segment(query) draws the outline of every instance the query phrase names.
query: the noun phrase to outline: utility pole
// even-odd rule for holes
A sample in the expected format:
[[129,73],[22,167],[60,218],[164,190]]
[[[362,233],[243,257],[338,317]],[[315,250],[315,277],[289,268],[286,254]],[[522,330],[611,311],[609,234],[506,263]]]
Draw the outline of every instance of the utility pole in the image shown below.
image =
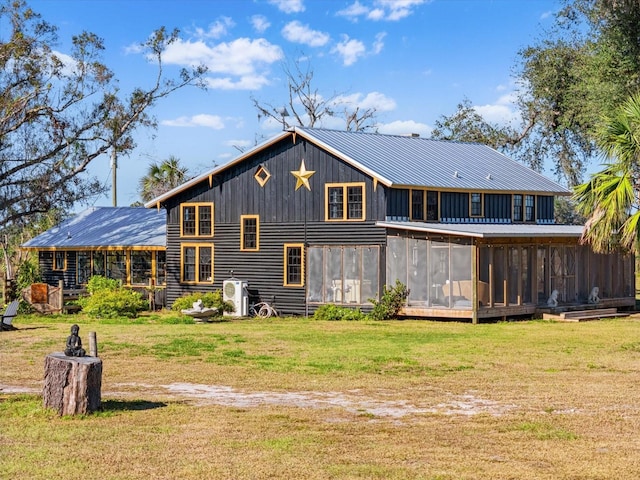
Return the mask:
[[117,156],[115,147],[112,147],[111,157],[112,177],[112,203],[114,207],[117,207]]

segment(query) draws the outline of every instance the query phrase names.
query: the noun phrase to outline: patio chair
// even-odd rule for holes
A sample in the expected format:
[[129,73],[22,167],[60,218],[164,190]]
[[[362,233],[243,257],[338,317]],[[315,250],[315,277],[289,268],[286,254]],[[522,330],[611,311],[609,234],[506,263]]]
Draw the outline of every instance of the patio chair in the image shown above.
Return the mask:
[[2,320],[0,324],[0,330],[12,330],[16,328],[12,324],[13,319],[17,316],[19,304],[19,300],[15,300],[9,304],[2,315]]

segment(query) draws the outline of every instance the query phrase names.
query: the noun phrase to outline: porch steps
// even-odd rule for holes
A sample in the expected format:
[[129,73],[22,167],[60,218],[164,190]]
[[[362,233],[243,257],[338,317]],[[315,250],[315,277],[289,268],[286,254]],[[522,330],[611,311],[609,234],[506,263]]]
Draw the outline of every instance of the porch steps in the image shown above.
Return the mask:
[[577,322],[601,319],[604,318],[625,317],[630,315],[628,313],[618,312],[616,308],[605,308],[601,309],[582,310],[574,311],[569,311],[555,314],[553,313],[543,313],[543,319],[548,320],[553,320],[563,322]]

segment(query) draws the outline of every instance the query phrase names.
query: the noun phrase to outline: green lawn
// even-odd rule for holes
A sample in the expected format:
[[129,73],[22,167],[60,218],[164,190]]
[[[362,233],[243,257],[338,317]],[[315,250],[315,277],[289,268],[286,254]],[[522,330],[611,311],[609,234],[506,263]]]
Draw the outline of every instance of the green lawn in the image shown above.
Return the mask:
[[[304,318],[240,319],[201,324],[184,323],[173,314],[159,314],[131,321],[98,322],[82,316],[17,317],[17,331],[0,332],[0,478],[51,479],[72,475],[108,479],[294,479],[636,479],[640,477],[640,317],[577,323],[530,321],[473,325],[459,322],[401,321],[379,322],[322,322]],[[45,355],[63,350],[71,323],[80,324],[80,335],[88,348],[89,332],[95,331],[103,364],[102,410],[93,415],[61,418],[42,408],[41,394]]]

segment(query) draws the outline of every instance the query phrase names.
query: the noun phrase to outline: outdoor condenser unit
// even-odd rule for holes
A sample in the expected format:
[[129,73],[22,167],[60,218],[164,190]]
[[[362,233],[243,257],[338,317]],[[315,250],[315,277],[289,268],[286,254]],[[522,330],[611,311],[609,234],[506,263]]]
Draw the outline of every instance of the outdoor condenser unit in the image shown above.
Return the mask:
[[230,302],[234,305],[235,312],[224,312],[224,316],[230,316],[241,317],[248,316],[248,299],[247,282],[233,278],[223,281],[223,300]]

